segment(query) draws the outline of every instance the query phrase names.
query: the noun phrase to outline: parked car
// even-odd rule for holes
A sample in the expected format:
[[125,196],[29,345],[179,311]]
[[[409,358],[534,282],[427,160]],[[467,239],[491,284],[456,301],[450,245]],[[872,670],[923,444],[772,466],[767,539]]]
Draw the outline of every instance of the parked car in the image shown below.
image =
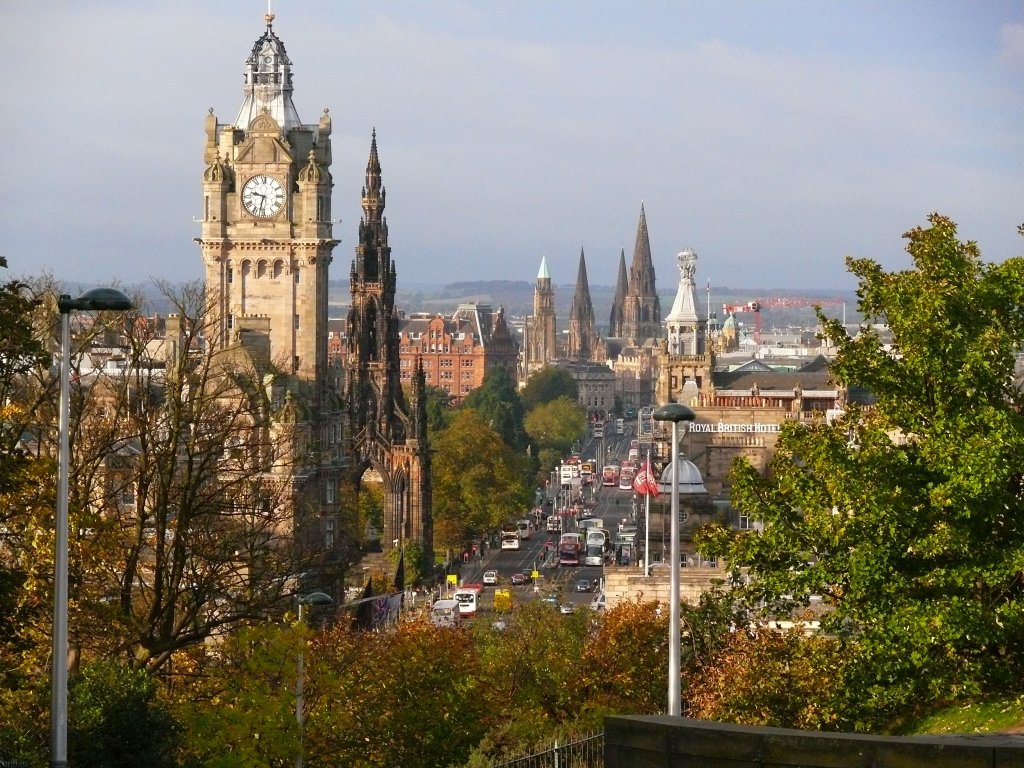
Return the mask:
[[559,610],[561,614],[566,615],[571,614],[575,612],[575,608],[574,604],[570,603],[564,603],[560,605]]
[[483,585],[488,586],[496,586],[499,582],[497,570],[488,570],[483,573],[482,580]]

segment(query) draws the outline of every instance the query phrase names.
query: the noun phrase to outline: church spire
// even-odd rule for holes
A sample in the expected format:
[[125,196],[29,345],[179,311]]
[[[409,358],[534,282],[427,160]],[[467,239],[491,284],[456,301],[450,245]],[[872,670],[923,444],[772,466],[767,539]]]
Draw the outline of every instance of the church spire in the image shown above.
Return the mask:
[[642,203],[629,278],[629,287],[623,310],[624,318],[622,336],[638,340],[649,338],[658,338],[661,334],[661,310],[655,284],[655,275],[651,253],[645,210]]
[[595,350],[594,313],[589,288],[584,251],[581,247],[575,292],[570,309],[567,356],[572,359],[589,360]]
[[272,26],[274,15],[268,12],[265,16],[266,30],[256,42],[246,62],[243,89],[243,102],[235,121],[237,127],[247,129],[252,121],[266,110],[284,131],[300,126],[301,122],[292,100],[293,87],[292,83],[291,64],[283,43],[273,31]]
[[623,308],[628,289],[628,279],[624,253],[624,249],[621,249],[616,286],[610,315],[609,328],[609,336],[614,338],[622,336],[623,314]]

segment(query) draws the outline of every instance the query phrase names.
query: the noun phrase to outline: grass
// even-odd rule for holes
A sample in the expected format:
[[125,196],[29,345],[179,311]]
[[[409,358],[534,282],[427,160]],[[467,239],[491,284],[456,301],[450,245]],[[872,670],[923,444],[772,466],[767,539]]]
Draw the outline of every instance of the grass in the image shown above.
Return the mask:
[[937,712],[918,721],[908,732],[921,735],[930,734],[1004,733],[1012,732],[1024,734],[1024,693],[1011,698],[982,701],[959,705]]

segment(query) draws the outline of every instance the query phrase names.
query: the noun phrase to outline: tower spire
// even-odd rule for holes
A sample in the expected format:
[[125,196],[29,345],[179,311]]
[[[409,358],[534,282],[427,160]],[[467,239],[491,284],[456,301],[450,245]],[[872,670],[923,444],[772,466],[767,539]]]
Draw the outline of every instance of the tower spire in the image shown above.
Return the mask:
[[655,275],[651,253],[645,210],[642,202],[637,230],[632,263],[630,271],[628,292],[624,303],[622,336],[637,340],[649,338],[658,338],[661,334],[661,310],[655,284]]
[[235,121],[237,127],[247,129],[252,121],[266,111],[285,132],[302,124],[292,100],[293,86],[292,82],[291,63],[283,43],[271,27],[276,16],[269,11],[265,15],[266,29],[263,35],[257,39],[246,62],[243,89],[243,102]]
[[628,292],[628,278],[623,247],[620,251],[620,258],[616,286],[610,315],[609,332],[609,337],[621,337],[623,324],[623,309],[626,296]]
[[567,356],[574,359],[589,360],[595,350],[596,342],[596,334],[594,328],[594,313],[589,288],[584,251],[581,247],[575,292],[570,309]]

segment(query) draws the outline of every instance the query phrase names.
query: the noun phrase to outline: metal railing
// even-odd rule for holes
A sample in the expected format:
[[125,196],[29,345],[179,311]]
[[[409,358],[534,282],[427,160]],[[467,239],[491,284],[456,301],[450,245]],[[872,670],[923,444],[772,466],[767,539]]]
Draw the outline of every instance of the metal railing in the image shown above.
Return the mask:
[[604,768],[604,733],[598,732],[561,745],[556,741],[553,746],[543,751],[504,762],[494,764],[492,768]]

